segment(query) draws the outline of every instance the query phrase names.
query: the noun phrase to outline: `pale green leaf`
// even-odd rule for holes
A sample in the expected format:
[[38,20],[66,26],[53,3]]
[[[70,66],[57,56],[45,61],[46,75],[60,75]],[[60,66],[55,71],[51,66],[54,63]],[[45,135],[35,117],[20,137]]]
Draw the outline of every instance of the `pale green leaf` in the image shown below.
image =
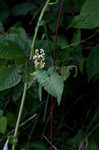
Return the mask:
[[64,67],[62,67],[61,70],[61,75],[64,81],[65,81],[69,78],[70,74],[70,72],[68,68]]
[[59,104],[60,104],[61,99],[63,91],[64,85],[63,79],[60,77],[62,76],[60,76],[55,72],[50,72],[49,70],[49,72],[42,70],[40,70],[36,72],[36,77],[39,83],[43,88],[44,86],[44,88],[48,93],[57,98],[58,105]]

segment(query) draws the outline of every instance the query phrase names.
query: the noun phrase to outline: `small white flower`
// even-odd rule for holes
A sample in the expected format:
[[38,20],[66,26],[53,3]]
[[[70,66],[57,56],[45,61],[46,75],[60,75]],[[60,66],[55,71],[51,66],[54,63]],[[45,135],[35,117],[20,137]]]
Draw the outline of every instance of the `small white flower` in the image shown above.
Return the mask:
[[33,60],[37,59],[37,56],[35,54],[33,57]]
[[44,50],[42,49],[40,49],[40,53],[44,53]]
[[37,48],[35,51],[35,55],[33,57],[34,64],[36,69],[40,69],[44,68],[45,64],[44,60],[45,62],[45,53],[43,49],[38,50]]
[[37,48],[35,51],[35,54],[39,53],[39,50]]

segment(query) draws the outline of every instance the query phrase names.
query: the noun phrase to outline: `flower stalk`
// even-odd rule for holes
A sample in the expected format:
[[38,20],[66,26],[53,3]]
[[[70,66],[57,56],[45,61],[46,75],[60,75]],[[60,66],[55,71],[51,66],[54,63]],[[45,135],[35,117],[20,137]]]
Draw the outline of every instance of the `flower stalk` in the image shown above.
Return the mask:
[[[25,100],[27,88],[27,83],[24,84],[24,89],[22,98],[20,107],[17,121],[15,130],[14,135],[15,139],[16,138],[18,134],[18,130],[21,119],[22,114]],[[12,150],[15,150],[15,145],[13,145],[12,148]]]
[[31,47],[30,60],[31,60],[34,53],[34,47],[37,35],[40,24],[44,14],[49,4],[50,0],[47,0],[42,10],[37,23],[37,26],[36,26],[34,35]]

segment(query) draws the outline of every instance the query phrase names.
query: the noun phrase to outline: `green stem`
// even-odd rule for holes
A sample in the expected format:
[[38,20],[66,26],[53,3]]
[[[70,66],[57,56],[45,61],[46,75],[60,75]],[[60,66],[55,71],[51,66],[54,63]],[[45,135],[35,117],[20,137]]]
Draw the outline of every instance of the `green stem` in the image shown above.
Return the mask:
[[[31,60],[34,50],[35,41],[36,39],[39,27],[41,21],[45,11],[50,1],[51,0],[47,0],[40,14],[40,16],[38,20],[37,26],[36,26],[34,35],[31,47],[30,57],[30,61]],[[27,88],[27,83],[25,83],[24,86],[24,90],[22,98],[20,107],[17,121],[14,134],[14,137],[17,137],[19,126],[20,123],[23,110],[25,99]],[[12,145],[12,150],[15,150],[15,145]]]
[[91,136],[94,131],[99,127],[99,121],[94,128],[88,133],[87,138]]
[[50,2],[49,5],[54,5],[58,3],[59,1],[60,0],[56,0],[56,2]]
[[31,48],[30,56],[30,60],[31,60],[34,52],[34,46],[37,35],[40,23],[43,17],[44,13],[46,10],[50,1],[51,0],[47,0],[41,12],[38,20],[37,25],[35,29],[35,31],[32,43]]
[[[15,130],[14,135],[14,137],[17,137],[19,125],[20,123],[23,110],[25,99],[27,88],[27,83],[25,83],[24,86],[24,90],[22,98],[20,107],[17,121]],[[15,150],[15,145],[13,145],[12,148],[12,150]]]

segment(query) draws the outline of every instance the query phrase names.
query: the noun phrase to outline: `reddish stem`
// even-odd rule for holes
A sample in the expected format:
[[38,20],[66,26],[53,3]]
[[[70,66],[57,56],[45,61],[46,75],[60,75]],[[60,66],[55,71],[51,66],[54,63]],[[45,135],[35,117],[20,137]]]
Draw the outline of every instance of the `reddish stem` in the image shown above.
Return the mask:
[[[58,15],[56,27],[55,39],[54,44],[53,58],[52,66],[56,65],[55,64],[56,54],[56,43],[58,35],[58,30],[61,17],[61,15],[64,3],[64,0],[62,0],[60,7],[60,9],[58,13]],[[51,145],[50,149],[53,150],[53,129],[54,115],[53,116],[54,112],[54,99],[52,95],[51,98],[51,103],[50,116],[50,145]]]
[[53,145],[52,147],[53,143],[53,127],[54,115],[53,116],[54,110],[54,99],[52,95],[51,97],[51,101],[50,114],[50,147],[51,145],[50,149],[53,150]]
[[58,15],[58,17],[56,27],[55,39],[54,44],[53,58],[53,67],[55,65],[56,51],[56,43],[58,35],[58,31],[60,20],[63,7],[64,3],[64,0],[62,0],[60,8]]

